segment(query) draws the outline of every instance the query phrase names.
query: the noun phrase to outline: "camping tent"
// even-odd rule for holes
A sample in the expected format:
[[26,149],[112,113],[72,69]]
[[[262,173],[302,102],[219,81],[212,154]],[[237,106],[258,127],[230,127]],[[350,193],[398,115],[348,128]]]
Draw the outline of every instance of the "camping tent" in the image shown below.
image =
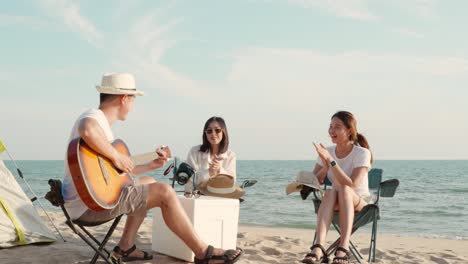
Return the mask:
[[0,248],[3,248],[34,243],[45,242],[55,242],[55,236],[49,230],[33,206],[30,200],[26,195],[12,174],[5,165],[0,158]]

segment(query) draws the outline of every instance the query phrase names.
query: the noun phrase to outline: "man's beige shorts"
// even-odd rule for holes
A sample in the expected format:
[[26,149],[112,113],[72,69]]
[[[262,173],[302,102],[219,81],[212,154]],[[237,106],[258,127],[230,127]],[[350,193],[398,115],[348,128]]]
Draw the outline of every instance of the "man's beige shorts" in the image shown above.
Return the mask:
[[146,184],[139,185],[133,185],[127,186],[122,189],[122,193],[119,200],[117,204],[113,209],[101,211],[93,211],[89,209],[81,216],[77,219],[81,221],[92,222],[101,222],[109,220],[123,214],[132,215],[146,216],[147,210],[147,204],[148,190],[149,186]]

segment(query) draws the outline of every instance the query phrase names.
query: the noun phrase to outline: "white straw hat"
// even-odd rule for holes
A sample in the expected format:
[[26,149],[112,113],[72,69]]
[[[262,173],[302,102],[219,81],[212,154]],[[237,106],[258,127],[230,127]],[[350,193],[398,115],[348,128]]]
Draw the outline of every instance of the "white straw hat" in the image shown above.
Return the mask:
[[129,73],[107,73],[103,75],[101,85],[97,85],[96,88],[99,93],[106,94],[115,94],[120,95],[122,94],[137,95],[141,96],[144,95],[144,92],[136,89],[135,83],[135,79],[133,75]]
[[307,171],[301,171],[296,175],[296,179],[293,182],[289,183],[286,187],[286,194],[288,195],[294,192],[302,190],[302,187],[305,186],[311,187],[322,192],[324,192],[323,191],[317,178],[314,174],[313,172]]
[[206,186],[200,187],[199,190],[204,194],[210,196],[238,199],[242,197],[246,192],[240,187],[235,185],[235,181],[233,177],[229,175],[225,174],[219,174],[210,178]]

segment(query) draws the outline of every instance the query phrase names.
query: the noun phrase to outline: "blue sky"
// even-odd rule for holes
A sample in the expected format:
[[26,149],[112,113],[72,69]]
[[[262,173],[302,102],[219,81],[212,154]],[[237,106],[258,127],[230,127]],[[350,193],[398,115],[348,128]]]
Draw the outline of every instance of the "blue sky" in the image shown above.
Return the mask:
[[328,0],[144,1],[95,1],[43,0],[39,1],[11,1],[2,4],[0,11],[0,81],[1,85],[0,136],[16,159],[63,159],[71,126],[81,112],[98,105],[98,95],[95,88],[104,72],[130,72],[136,75],[137,86],[147,94],[138,99],[126,122],[115,124],[115,134],[125,140],[134,154],[150,151],[160,143],[171,146],[175,155],[185,158],[190,147],[200,143],[203,124],[212,115],[225,117],[230,134],[231,147],[240,159],[316,159],[312,142],[331,143],[327,133],[330,117],[337,110],[349,110],[357,116],[359,132],[367,136],[376,159],[468,159],[468,99],[468,38],[463,25],[468,24],[467,1],[408,0]]

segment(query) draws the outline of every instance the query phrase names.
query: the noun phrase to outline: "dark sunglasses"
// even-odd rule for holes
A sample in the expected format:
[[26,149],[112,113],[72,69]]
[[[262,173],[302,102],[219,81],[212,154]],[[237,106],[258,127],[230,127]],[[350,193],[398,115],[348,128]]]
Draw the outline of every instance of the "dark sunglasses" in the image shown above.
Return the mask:
[[196,191],[189,192],[185,192],[184,195],[186,198],[199,198],[201,196],[201,192],[199,190],[195,190]]
[[204,132],[207,134],[212,134],[214,131],[217,135],[218,134],[222,132],[222,129],[218,128],[214,129],[208,129]]

